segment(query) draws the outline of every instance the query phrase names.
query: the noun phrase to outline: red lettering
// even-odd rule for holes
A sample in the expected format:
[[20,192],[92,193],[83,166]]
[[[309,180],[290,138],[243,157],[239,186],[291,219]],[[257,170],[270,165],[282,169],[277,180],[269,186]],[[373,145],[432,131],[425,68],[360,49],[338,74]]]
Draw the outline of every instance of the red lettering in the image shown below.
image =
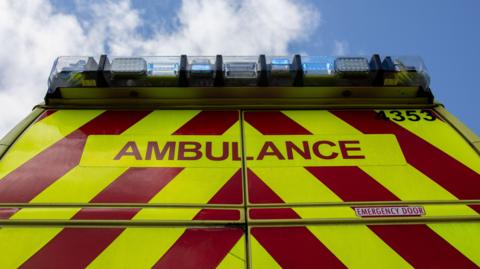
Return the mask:
[[235,161],[240,161],[241,159],[239,155],[239,147],[238,142],[232,142],[232,160]]
[[286,145],[287,157],[290,161],[291,160],[293,159],[293,150],[305,159],[311,159],[310,151],[309,146],[307,141],[304,141],[302,142],[303,150],[292,142],[290,141],[286,141]]
[[130,141],[125,144],[125,145],[115,157],[114,160],[121,160],[119,159],[125,156],[134,156],[136,160],[142,160],[141,154],[140,153],[138,147],[134,141]]
[[[178,156],[178,160],[199,160],[202,156],[202,152],[200,151],[201,145],[200,143],[196,142],[179,142]],[[186,153],[191,153],[194,155],[192,156],[186,156]]]
[[339,144],[340,150],[344,159],[365,159],[365,156],[361,155],[350,155],[349,151],[361,151],[361,148],[359,147],[349,147],[346,145],[350,144],[359,145],[359,141],[352,140],[354,141],[339,141]]
[[152,152],[154,153],[156,161],[157,160],[163,160],[168,151],[168,160],[172,160],[174,159],[175,147],[175,142],[170,141],[166,143],[165,144],[161,151],[160,151],[159,147],[158,142],[154,141],[149,141],[147,145],[145,160],[151,160],[152,156]]
[[258,155],[257,160],[263,160],[265,156],[275,156],[280,160],[284,160],[285,158],[281,153],[278,148],[274,145],[274,143],[270,141],[267,141],[263,146],[259,154]]
[[212,142],[206,142],[206,150],[205,154],[207,159],[215,161],[219,161],[226,160],[228,157],[229,151],[229,147],[228,142],[223,142],[222,145],[222,154],[220,157],[214,156],[213,155]]
[[334,143],[330,141],[318,141],[314,143],[312,147],[314,154],[318,157],[322,159],[333,159],[337,157],[338,155],[338,153],[332,151],[330,155],[325,155],[320,152],[320,146],[325,144],[331,147],[335,146],[335,143]]

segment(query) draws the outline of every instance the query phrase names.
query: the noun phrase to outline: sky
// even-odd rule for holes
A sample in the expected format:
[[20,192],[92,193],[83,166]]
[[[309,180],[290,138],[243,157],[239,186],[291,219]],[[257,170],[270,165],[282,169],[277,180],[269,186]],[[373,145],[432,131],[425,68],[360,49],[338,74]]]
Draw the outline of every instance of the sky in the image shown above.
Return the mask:
[[0,39],[2,43],[0,56],[0,138],[29,113],[34,105],[41,102],[47,88],[47,79],[55,57],[63,55],[90,55],[97,56],[104,53],[117,56],[190,54],[203,55],[227,54],[234,55],[280,54],[333,55],[362,55],[369,56],[374,53],[382,55],[415,55],[423,58],[431,76],[431,87],[436,99],[476,133],[480,134],[480,113],[478,81],[480,77],[480,15],[480,0],[451,1],[447,0],[410,0],[396,1],[374,0],[363,1],[353,0],[183,0],[142,1],[136,0],[31,0],[27,1],[1,0],[0,5]]

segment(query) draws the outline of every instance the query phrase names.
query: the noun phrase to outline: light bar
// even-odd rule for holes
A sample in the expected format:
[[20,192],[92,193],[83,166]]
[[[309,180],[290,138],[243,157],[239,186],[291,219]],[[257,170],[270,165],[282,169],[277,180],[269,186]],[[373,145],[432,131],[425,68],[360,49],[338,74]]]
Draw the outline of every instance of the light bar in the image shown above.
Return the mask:
[[147,72],[147,62],[142,58],[115,58],[112,62],[110,71],[113,77],[120,76],[129,77],[131,78],[136,77],[145,76]]
[[49,94],[53,94],[58,88],[89,87],[270,87],[401,87],[415,87],[421,90],[427,91],[429,86],[429,76],[421,59],[417,57],[397,57],[389,56],[381,60],[379,56],[375,55],[369,59],[365,57],[303,56],[298,55],[292,56],[221,56],[185,56],[117,57],[108,57],[104,55],[98,61],[92,57],[60,57],[56,60],[49,78]]

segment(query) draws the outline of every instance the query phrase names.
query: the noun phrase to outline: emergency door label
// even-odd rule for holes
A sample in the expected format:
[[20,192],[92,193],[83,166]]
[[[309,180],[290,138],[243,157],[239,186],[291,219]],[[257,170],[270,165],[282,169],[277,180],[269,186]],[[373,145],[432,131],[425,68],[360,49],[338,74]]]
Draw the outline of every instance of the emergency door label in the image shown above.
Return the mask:
[[[242,146],[237,137],[199,136],[186,137],[182,136],[134,136],[112,135],[93,135],[88,137],[81,161],[82,166],[154,167],[241,167],[242,155]],[[394,135],[375,135],[324,136],[316,135],[272,136],[254,136],[246,138],[245,157],[250,167],[307,166],[353,166],[376,165],[405,165],[405,160],[397,141]]]
[[390,217],[401,216],[420,216],[425,215],[425,209],[421,206],[398,206],[396,207],[358,207],[354,208],[356,215],[360,217],[387,217],[392,216]]

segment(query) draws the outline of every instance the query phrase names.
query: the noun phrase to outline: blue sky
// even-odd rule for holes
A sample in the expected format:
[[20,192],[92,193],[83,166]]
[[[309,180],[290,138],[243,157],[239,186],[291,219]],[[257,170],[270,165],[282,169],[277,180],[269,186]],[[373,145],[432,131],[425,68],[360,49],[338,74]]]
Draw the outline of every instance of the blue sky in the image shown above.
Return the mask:
[[[0,130],[1,135],[28,112],[28,108],[41,101],[50,67],[56,55],[83,54],[97,55],[105,51],[114,54],[168,54],[181,52],[203,54],[227,53],[231,54],[284,53],[304,53],[312,55],[326,55],[340,53],[351,55],[370,55],[377,52],[383,55],[419,55],[424,59],[431,76],[431,87],[436,98],[475,132],[480,135],[480,106],[476,103],[480,98],[477,79],[480,75],[480,32],[477,28],[480,24],[480,1],[474,0],[452,1],[443,0],[417,1],[410,0],[398,1],[372,0],[368,1],[348,0],[327,1],[319,0],[281,0],[261,1],[247,0],[237,1],[229,0],[141,1],[137,0],[99,1],[32,0],[27,7],[12,0],[0,4],[0,17],[7,18],[0,22],[0,38],[17,53],[0,53],[0,63],[12,66],[8,71],[0,70],[0,104],[2,111]],[[26,71],[32,69],[30,83],[25,82],[25,76],[15,75]],[[8,22],[9,16],[14,23]]]

